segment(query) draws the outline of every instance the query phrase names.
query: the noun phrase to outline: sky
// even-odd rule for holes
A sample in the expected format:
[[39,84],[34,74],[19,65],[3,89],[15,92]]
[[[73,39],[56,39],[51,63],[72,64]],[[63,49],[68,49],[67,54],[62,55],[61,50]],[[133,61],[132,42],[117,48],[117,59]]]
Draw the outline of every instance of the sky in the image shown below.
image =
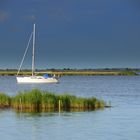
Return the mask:
[[[82,68],[80,69],[89,68],[140,68],[140,0],[23,0],[0,0],[0,69],[7,69],[5,68],[17,69],[19,66],[26,47],[33,27],[33,23],[36,23],[35,64],[36,69],[63,68]],[[31,45],[22,68],[31,68],[32,44]]]

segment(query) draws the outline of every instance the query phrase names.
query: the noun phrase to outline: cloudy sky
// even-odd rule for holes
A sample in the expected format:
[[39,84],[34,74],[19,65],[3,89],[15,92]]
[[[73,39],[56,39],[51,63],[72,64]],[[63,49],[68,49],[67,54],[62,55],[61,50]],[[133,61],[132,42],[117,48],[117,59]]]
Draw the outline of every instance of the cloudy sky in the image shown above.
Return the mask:
[[[18,68],[28,41],[34,21],[36,24],[36,48],[35,52],[36,56],[36,67],[39,68],[110,68],[124,68],[128,67],[133,68],[140,68],[140,2],[137,0],[0,0],[0,68]],[[31,45],[24,64],[23,68],[31,68]]]

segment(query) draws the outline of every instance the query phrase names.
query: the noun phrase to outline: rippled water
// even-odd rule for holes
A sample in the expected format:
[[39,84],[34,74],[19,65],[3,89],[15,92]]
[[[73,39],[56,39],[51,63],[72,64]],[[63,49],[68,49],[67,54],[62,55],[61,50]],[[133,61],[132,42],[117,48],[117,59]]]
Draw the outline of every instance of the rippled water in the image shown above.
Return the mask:
[[69,93],[74,95],[88,97],[95,96],[108,102],[110,101],[113,106],[111,109],[106,109],[97,111],[87,112],[76,112],[51,113],[17,113],[12,110],[0,110],[0,139],[9,140],[23,140],[27,139],[34,140],[42,140],[46,139],[51,140],[94,140],[92,139],[105,140],[109,139],[118,140],[138,140],[140,137],[140,117],[140,76],[80,76],[60,77],[60,84],[44,84],[20,85],[16,84],[15,77],[4,76],[6,77],[0,77],[0,92],[4,92],[10,95],[14,95],[18,93],[18,91],[31,89],[36,88],[53,92],[57,94],[64,93]]

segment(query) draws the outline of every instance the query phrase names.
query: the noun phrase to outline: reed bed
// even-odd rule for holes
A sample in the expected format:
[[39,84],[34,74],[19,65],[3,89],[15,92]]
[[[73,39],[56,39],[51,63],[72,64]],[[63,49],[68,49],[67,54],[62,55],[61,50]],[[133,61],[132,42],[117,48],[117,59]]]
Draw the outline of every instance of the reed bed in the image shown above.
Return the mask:
[[4,93],[0,93],[0,108],[6,108],[10,107],[10,101],[11,101],[9,96]]
[[10,97],[5,94],[0,93],[0,107],[4,107],[5,106],[13,108],[17,110],[24,111],[37,112],[41,112],[60,111],[84,111],[100,109],[105,107],[105,102],[101,100],[99,100],[93,97],[91,98],[86,98],[78,97],[71,95],[67,94],[57,95],[53,93],[51,93],[47,91],[43,91],[36,89],[32,89],[34,90],[20,92],[16,95],[12,97]]

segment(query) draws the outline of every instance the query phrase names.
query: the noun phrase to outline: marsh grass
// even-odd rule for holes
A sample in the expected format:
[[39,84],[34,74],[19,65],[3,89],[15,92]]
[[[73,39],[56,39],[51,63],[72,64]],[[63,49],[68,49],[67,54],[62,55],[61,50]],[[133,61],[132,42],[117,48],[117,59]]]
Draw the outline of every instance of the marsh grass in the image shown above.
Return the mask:
[[41,102],[41,98],[42,96],[41,91],[37,90],[33,90],[29,91],[21,92],[19,94],[11,98],[11,103],[12,107],[19,110],[19,109],[26,110],[26,109],[35,110],[39,111],[40,109]]
[[[12,97],[10,97],[6,95],[1,93],[0,96],[0,107],[4,106],[8,106],[13,108],[17,110],[32,112],[50,112],[59,111],[59,105],[61,110],[62,111],[83,111],[100,109],[105,107],[105,102],[101,100],[99,100],[93,97],[91,98],[86,98],[78,97],[71,95],[67,94],[57,95],[53,93],[51,93],[47,91],[43,91],[36,89],[32,89],[34,90],[20,92],[16,95]],[[60,106],[59,104],[60,102]]]
[[5,108],[10,107],[10,97],[3,93],[0,93],[0,108]]

